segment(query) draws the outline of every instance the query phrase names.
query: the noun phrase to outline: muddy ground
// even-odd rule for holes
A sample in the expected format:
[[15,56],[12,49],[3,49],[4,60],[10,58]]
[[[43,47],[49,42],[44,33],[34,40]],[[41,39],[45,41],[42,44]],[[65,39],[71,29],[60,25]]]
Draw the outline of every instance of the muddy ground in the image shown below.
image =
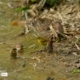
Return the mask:
[[[60,5],[56,12],[54,9],[55,8],[48,9],[50,10],[44,10],[40,16],[43,20],[42,22],[39,18],[36,22],[35,22],[33,18],[32,19],[33,26],[37,28],[38,25],[38,31],[40,35],[46,35],[44,34],[45,32],[47,36],[48,34],[49,33],[45,30],[47,26],[53,25],[53,23],[56,19],[56,18],[62,21],[63,28],[65,33],[70,33],[67,36],[66,34],[64,35],[68,37],[67,38],[66,40],[59,42],[55,41],[53,44],[53,51],[51,54],[47,54],[47,52],[42,50],[44,47],[43,46],[38,44],[36,37],[33,35],[37,33],[35,33],[32,29],[30,32],[23,36],[18,36],[23,30],[24,29],[24,25],[12,26],[12,24],[11,24],[13,20],[18,19],[18,17],[14,10],[12,9],[7,5],[5,5],[9,3],[6,1],[4,1],[0,2],[1,17],[0,20],[0,80],[46,80],[48,76],[54,78],[54,80],[80,80],[80,13],[79,6],[75,4],[76,5],[67,5],[69,4],[64,5]],[[15,60],[11,59],[10,56],[10,51],[17,43],[22,43],[24,47],[24,53],[20,59],[19,57]],[[1,76],[1,72],[2,74],[3,72],[7,72],[9,76],[5,77]],[[42,26],[46,27],[44,28],[40,27]],[[30,22],[27,24],[30,25]],[[25,67],[24,65],[25,63]]]

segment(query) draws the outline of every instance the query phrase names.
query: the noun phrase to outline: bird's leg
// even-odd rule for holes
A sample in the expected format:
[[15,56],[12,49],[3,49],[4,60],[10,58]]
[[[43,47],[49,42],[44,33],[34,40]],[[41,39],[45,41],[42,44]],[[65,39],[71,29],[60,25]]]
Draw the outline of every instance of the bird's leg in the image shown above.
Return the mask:
[[58,42],[63,41],[61,40],[66,40],[66,37],[62,36],[64,35],[58,34]]
[[53,37],[51,37],[51,38],[48,42],[46,46],[47,53],[50,54],[53,52]]

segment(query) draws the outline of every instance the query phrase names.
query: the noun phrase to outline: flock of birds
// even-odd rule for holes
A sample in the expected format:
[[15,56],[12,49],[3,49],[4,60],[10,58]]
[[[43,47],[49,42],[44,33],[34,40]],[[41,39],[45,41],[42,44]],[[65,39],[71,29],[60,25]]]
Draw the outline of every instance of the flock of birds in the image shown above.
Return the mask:
[[[38,43],[44,46],[45,46],[45,51],[46,49],[47,53],[52,53],[53,52],[53,48],[54,38],[57,37],[55,38],[59,41],[65,40],[66,39],[63,27],[60,22],[56,22],[56,25],[54,27],[50,26],[50,30],[52,31],[52,35],[48,38],[50,39],[47,39],[43,37],[39,36],[37,37]],[[22,55],[23,53],[23,45],[22,44],[18,44],[15,48],[12,48],[11,53],[11,58],[12,58],[16,59],[18,54]],[[12,26],[17,25],[18,25],[18,22],[13,22],[12,24],[14,25]],[[25,35],[26,30],[24,30],[25,31],[20,34],[21,35]],[[25,27],[25,29],[26,29],[26,28]]]

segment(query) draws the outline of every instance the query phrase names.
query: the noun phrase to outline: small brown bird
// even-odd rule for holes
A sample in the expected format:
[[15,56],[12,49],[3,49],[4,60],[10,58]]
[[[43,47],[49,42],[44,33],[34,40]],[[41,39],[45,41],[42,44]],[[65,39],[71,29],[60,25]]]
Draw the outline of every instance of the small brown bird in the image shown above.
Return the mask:
[[53,27],[55,31],[56,32],[58,37],[58,41],[61,41],[66,39],[66,38],[63,27],[60,21],[56,21],[58,22],[55,22],[54,27]]
[[16,59],[17,59],[17,49],[15,48],[13,48],[10,53],[11,58]]
[[23,48],[23,44],[20,43],[16,45],[17,52],[19,56],[22,56],[24,51]]
[[48,53],[52,53],[53,51],[53,38],[52,36],[48,42],[47,41],[46,49]]

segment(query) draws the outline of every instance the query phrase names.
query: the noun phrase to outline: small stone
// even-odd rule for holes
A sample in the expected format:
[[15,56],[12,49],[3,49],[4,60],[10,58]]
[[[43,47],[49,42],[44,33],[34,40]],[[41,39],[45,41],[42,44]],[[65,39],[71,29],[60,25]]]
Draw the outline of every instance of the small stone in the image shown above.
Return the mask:
[[54,80],[54,78],[49,77],[45,80]]

